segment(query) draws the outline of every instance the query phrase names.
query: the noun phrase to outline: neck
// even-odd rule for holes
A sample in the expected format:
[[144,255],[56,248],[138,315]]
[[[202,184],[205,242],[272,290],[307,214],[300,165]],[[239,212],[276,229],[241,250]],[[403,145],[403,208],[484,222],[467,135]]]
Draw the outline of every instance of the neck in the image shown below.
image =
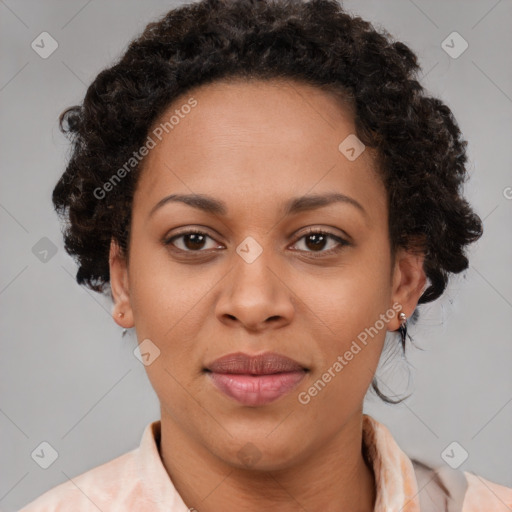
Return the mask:
[[294,460],[293,464],[273,470],[259,470],[240,468],[221,459],[181,430],[171,419],[162,413],[160,451],[162,461],[176,489],[188,507],[204,512],[217,512],[221,510],[233,510],[252,512],[279,507],[280,512],[295,512],[299,510],[330,512],[339,512],[346,510],[361,512],[370,512],[374,510],[376,495],[373,470],[366,462],[362,452],[362,414],[359,410],[330,440],[322,440],[322,445],[313,448],[299,460]]

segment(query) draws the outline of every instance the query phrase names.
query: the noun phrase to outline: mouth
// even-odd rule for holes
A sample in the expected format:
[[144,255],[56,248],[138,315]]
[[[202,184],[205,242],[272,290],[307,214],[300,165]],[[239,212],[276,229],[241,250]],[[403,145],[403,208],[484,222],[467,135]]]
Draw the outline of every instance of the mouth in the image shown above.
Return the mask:
[[239,352],[225,356],[216,360],[203,369],[214,386],[225,395],[244,405],[251,406],[260,406],[273,402],[291,391],[302,381],[309,369],[290,358],[274,353],[266,353],[254,356]]

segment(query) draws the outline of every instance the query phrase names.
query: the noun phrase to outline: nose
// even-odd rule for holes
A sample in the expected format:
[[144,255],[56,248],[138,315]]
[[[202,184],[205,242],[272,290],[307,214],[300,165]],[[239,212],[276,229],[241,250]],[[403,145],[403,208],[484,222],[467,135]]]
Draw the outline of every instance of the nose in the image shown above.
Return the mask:
[[223,287],[216,305],[216,315],[221,322],[229,326],[242,325],[247,331],[260,331],[282,327],[288,324],[292,321],[295,309],[293,293],[289,283],[286,283],[286,274],[280,270],[278,264],[271,258],[271,249],[265,249],[254,261],[250,262],[245,260],[237,254],[233,255],[233,268],[222,281]]

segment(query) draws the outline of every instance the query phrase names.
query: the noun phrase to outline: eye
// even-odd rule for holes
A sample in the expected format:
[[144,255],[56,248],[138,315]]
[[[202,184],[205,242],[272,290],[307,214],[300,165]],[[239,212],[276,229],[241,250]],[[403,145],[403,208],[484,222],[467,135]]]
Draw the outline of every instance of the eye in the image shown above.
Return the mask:
[[[206,239],[214,240],[209,235],[201,231],[197,230],[190,230],[174,236],[164,241],[164,245],[172,245],[178,249],[185,252],[201,252],[200,250],[206,248],[204,247]],[[179,247],[174,241],[182,239],[180,245],[183,247]],[[209,249],[217,247],[219,246],[214,243],[212,247],[205,247]]]
[[[345,246],[351,245],[350,243],[342,238],[334,234],[324,230],[311,228],[304,235],[300,237],[296,243],[298,246],[300,241],[304,240],[303,245],[307,249],[298,249],[304,251],[314,253],[320,253],[322,256],[326,254],[329,255],[338,252]],[[328,244],[329,239],[331,242],[331,247],[327,250],[323,250]]]
[[[339,251],[345,246],[351,245],[348,241],[328,231],[311,228],[297,240],[296,245],[303,240],[305,249],[293,249],[303,252],[314,253],[312,254],[315,258],[317,253],[321,253],[318,255],[330,255]],[[204,250],[219,248],[224,247],[219,245],[208,234],[202,231],[189,229],[188,231],[172,236],[164,241],[164,245],[171,245],[179,251],[186,252],[204,252]],[[205,246],[208,238],[214,243],[209,247]],[[323,250],[328,245],[331,240],[331,247],[327,250]]]

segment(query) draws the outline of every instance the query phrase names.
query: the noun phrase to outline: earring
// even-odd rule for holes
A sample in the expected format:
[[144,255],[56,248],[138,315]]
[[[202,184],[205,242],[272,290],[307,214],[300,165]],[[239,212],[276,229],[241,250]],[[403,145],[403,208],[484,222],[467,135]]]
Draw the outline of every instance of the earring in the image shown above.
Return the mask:
[[[121,337],[124,337],[126,335],[127,331],[126,327],[125,329],[124,327],[122,331]],[[124,312],[119,312],[118,315],[119,318],[123,318],[125,314]]]
[[398,316],[400,323],[398,330],[400,334],[403,353],[405,354],[406,339],[407,333],[407,317],[404,312],[400,312]]

